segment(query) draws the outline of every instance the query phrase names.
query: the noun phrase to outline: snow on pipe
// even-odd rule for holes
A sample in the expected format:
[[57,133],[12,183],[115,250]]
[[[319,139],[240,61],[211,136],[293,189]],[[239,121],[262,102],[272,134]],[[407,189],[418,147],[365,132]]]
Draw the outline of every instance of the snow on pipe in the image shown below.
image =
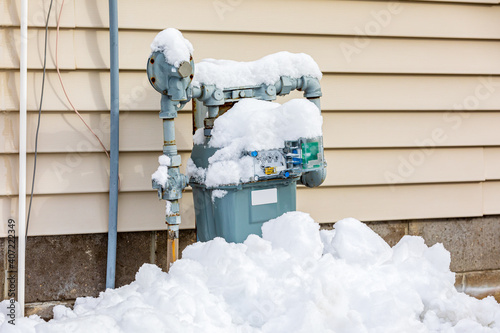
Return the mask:
[[20,308],[19,316],[24,317],[25,293],[25,260],[26,238],[26,138],[27,116],[27,37],[28,5],[27,0],[21,0],[21,43],[20,50],[21,54],[20,63],[20,116],[19,139],[19,205],[18,228],[18,238],[19,242],[18,253],[18,301]]
[[107,266],[106,281],[106,288],[115,288],[116,257],[117,243],[117,224],[118,202],[118,180],[119,166],[119,86],[118,31],[117,0],[109,0],[110,52],[110,92],[111,96],[110,111],[110,175],[109,202],[108,239]]
[[[179,235],[180,216],[178,199],[167,200],[166,222],[167,224],[167,263],[168,261],[167,271],[170,269],[170,264],[178,259]],[[169,157],[170,173],[174,172],[174,168],[178,170],[180,162],[180,158],[176,158],[178,154],[175,138],[175,125],[174,118],[163,118],[163,129],[164,139],[163,154]],[[171,162],[179,159],[179,163]]]
[[[164,139],[163,152],[166,162],[164,166],[160,161],[160,167],[152,177],[153,188],[157,189],[160,199],[166,200],[166,219],[168,238],[168,245],[167,249],[168,261],[167,270],[172,262],[176,261],[178,254],[178,248],[179,226],[181,222],[179,200],[182,196],[182,191],[187,185],[187,178],[180,171],[181,158],[178,154],[175,137],[175,120],[177,113],[189,100],[187,90],[191,82],[194,65],[192,57],[192,48],[183,48],[183,42],[179,45],[168,49],[176,54],[180,51],[184,51],[180,60],[168,62],[163,53],[153,52],[148,60],[147,70],[149,81],[156,90],[161,93],[161,110],[159,116],[163,121],[163,131]],[[181,32],[170,30],[175,36],[174,40],[180,36]],[[169,38],[173,36],[166,34]]]

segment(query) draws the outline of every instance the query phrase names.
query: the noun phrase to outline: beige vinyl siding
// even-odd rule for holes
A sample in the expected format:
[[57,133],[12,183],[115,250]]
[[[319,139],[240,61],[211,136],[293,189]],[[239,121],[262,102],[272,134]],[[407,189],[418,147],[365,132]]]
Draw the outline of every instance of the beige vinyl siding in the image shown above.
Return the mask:
[[[486,179],[495,180],[500,180],[500,148],[484,148],[485,169],[485,173]],[[500,204],[499,207],[500,209]]]
[[[378,220],[389,220],[397,216],[404,216],[409,219],[469,216],[483,215],[482,187],[480,183],[459,183],[442,185],[402,185],[395,187],[385,186],[341,187],[310,189],[300,187],[297,194],[298,200],[297,209],[309,213],[317,222],[330,222],[352,216],[365,221]],[[85,227],[84,232],[106,232],[108,211],[107,212],[108,193],[83,193],[70,195],[38,195],[33,204],[33,214],[38,217],[30,228],[32,235],[70,234]],[[164,229],[164,203],[159,201],[154,192],[125,192],[119,194],[119,217],[118,230],[123,231],[154,230]],[[180,202],[184,228],[194,228],[194,209],[191,192],[187,190]],[[3,197],[0,203],[0,210],[3,216],[14,214],[17,209],[17,197]],[[0,233],[6,234],[6,225],[0,225]]]
[[[416,1],[393,2],[385,1],[361,1],[291,0],[223,2],[229,6],[221,10],[215,2],[200,0],[171,1],[153,0],[146,4],[132,0],[121,0],[119,10],[119,27],[124,29],[139,30],[161,30],[168,24],[182,30],[201,31],[246,32],[262,33],[340,35],[364,35],[437,38],[468,38],[491,39],[500,37],[500,9],[496,6],[487,6],[482,3],[499,3],[495,1],[450,1],[450,3],[424,3]],[[108,28],[108,16],[107,3],[100,1],[73,1],[65,1],[64,15],[61,23],[61,27],[93,28]],[[4,26],[18,26],[20,9],[15,0],[2,0],[0,6],[3,10],[0,17]],[[45,23],[44,18],[48,5],[45,0],[29,0],[29,25],[43,27]],[[373,13],[389,10],[393,13],[389,22],[380,29],[366,30],[367,24],[375,19]],[[189,9],[186,15],[168,15],[175,9]],[[55,26],[56,19],[54,14],[51,18],[51,26]],[[478,2],[477,7],[466,4]],[[469,21],[473,24],[463,24]]]
[[[431,146],[435,147],[486,146],[500,146],[500,112],[476,112],[464,115],[448,112],[324,112],[324,144],[326,148],[383,148]],[[40,152],[75,152],[100,151],[101,148],[76,115],[69,112],[47,112],[43,114],[44,126],[40,128],[40,133],[43,137],[38,146]],[[151,111],[143,111],[131,112],[122,113],[120,128],[120,149],[124,151],[161,151],[162,143],[162,125],[157,112]],[[11,153],[18,151],[18,114],[13,112],[0,114],[3,123],[1,129],[4,135],[0,136],[0,148],[2,152]],[[176,120],[176,136],[178,148],[182,150],[190,150],[192,146],[191,114],[183,111]],[[83,112],[82,117],[101,134],[105,145],[109,145],[109,112]],[[34,152],[34,132],[36,128],[37,115],[34,111],[28,114],[28,152]]]
[[500,3],[499,1],[495,0],[420,0],[420,1],[439,2],[455,2],[455,3],[459,2],[477,4],[496,4]]
[[[323,186],[386,185],[391,178],[386,173],[398,174],[398,168],[406,173],[396,183],[402,184],[464,182],[485,181],[485,175],[482,171],[483,166],[494,168],[494,161],[489,165],[483,162],[483,148],[463,148],[457,149],[439,148],[428,155],[416,149],[352,150],[327,149],[325,153],[328,162],[328,175]],[[99,153],[39,154],[37,164],[40,169],[46,171],[38,174],[35,194],[84,193],[108,192],[108,185],[109,169],[106,156]],[[151,185],[150,177],[157,167],[157,157],[162,152],[122,152],[120,158],[121,192],[148,191]],[[17,168],[17,154],[2,154],[0,158],[2,177],[0,181],[0,195],[14,195],[18,193],[16,172]],[[33,167],[33,153],[28,158],[28,170]],[[189,158],[190,152],[180,152],[184,162]],[[181,167],[181,171],[185,173],[185,163]],[[32,179],[30,174],[27,179],[30,184]],[[417,160],[418,164],[412,163]]]
[[[182,15],[168,15],[176,3],[158,0],[150,2],[148,7],[133,0],[126,0],[120,2],[119,20],[120,27],[130,29],[163,29],[166,23],[184,30],[211,31],[304,34],[346,35],[359,34],[354,28],[359,27],[362,34],[407,37],[425,37],[434,38],[438,37],[461,38],[497,38],[500,34],[500,8],[481,5],[474,7],[464,4],[447,4],[437,3],[429,4],[416,2],[360,1],[337,1],[315,0],[243,1],[225,11],[218,10],[213,2],[201,0],[190,0],[177,3],[183,8],[196,8],[195,12],[190,10],[187,17]],[[85,1],[76,1],[77,14],[75,21],[77,27],[106,27],[108,21],[107,6],[105,2],[94,3],[90,6]],[[396,12],[390,23],[377,34],[363,31],[367,24],[374,19],[373,12],[390,9]],[[473,24],[463,24],[472,20]]]
[[483,214],[487,215],[500,214],[500,204],[499,206],[500,198],[500,181],[491,181],[483,183]]
[[[149,84],[144,70],[150,44],[156,33],[167,26],[178,27],[195,46],[195,62],[207,57],[249,61],[282,50],[308,53],[317,61],[324,74],[322,79],[325,153],[328,163],[328,177],[320,189],[298,188],[298,209],[308,212],[319,222],[331,222],[350,216],[367,221],[476,216],[500,213],[500,24],[500,7],[498,1],[402,2],[396,4],[384,1],[244,1],[222,12],[209,0],[170,1],[154,0],[146,3],[129,0],[119,0],[120,46],[120,186],[119,231],[164,229],[164,203],[157,200],[150,179],[162,147],[162,126],[158,116],[160,96]],[[39,146],[38,169],[30,235],[106,232],[107,228],[108,178],[108,161],[93,137],[72,111],[64,97],[55,70],[55,16],[53,11],[49,36],[46,86]],[[105,144],[109,147],[109,50],[107,1],[65,1],[60,34],[59,59],[63,79],[72,101]],[[0,0],[0,107],[0,210],[4,219],[17,216],[19,41],[19,6],[15,0]],[[42,70],[44,22],[48,1],[30,0],[28,97],[28,190],[31,186],[31,171]],[[184,163],[192,147],[190,102],[176,120],[176,138]],[[188,188],[181,204],[184,228],[194,228],[192,195]],[[168,15],[172,8],[196,8],[187,15]],[[302,96],[296,91],[291,97],[279,98],[280,102]],[[5,235],[4,226],[0,226],[0,236]],[[62,1],[55,0],[57,9]]]
[[[459,75],[440,76],[436,75],[348,74],[325,74],[321,81],[324,92],[332,91],[336,94],[324,94],[321,104],[324,111],[341,111],[345,110],[362,111],[438,111],[467,110],[471,111],[496,110],[500,105],[500,77],[495,76]],[[62,72],[62,78],[75,106],[82,111],[101,111],[109,109],[109,71],[93,71],[78,70]],[[158,92],[150,88],[144,71],[125,71],[120,74],[120,100],[124,110],[155,111],[159,108]],[[10,70],[0,73],[0,92],[3,98],[2,109],[8,111],[16,110],[18,103],[19,76],[17,71]],[[46,98],[44,109],[52,111],[68,111],[69,104],[61,97],[62,91],[56,73],[48,71],[46,79],[47,83]],[[38,90],[43,76],[39,71],[27,74],[30,84],[29,89],[33,92],[28,98],[28,109],[33,111],[38,109],[39,97]],[[301,96],[300,92],[295,92],[281,101]],[[185,112],[189,112],[191,104],[187,104]],[[81,94],[82,90],[89,94]]]
[[[109,195],[105,193],[82,193],[70,195],[38,195],[33,202],[32,213],[35,217],[30,223],[30,235],[49,235],[82,233],[93,233],[106,232],[108,225],[108,201]],[[119,194],[118,205],[118,213],[119,217],[118,226],[119,231],[132,231],[165,230],[165,203],[159,200],[154,192],[127,192]],[[180,201],[183,220],[183,228],[194,228],[194,212],[191,193],[187,192]],[[14,216],[17,211],[18,196],[13,197],[3,197],[0,202],[0,211],[3,216]],[[0,224],[0,233],[7,235],[7,224]]]
[[[191,41],[195,48],[197,58],[217,58],[238,59],[242,61],[251,61],[271,53],[286,50],[293,52],[308,52],[319,65],[324,73],[370,73],[461,74],[500,74],[500,65],[497,60],[500,56],[500,44],[494,41],[476,40],[378,38],[370,40],[368,46],[359,49],[360,53],[354,53],[346,58],[339,45],[345,44],[356,46],[357,37],[345,36],[278,35],[270,34],[216,33],[187,32],[183,35]],[[60,42],[59,59],[60,69],[109,69],[109,33],[105,30],[85,30],[63,29],[60,32]],[[157,32],[122,30],[120,34],[120,68],[124,70],[140,70],[144,68],[144,60],[149,54],[149,46]],[[0,58],[1,68],[19,68],[18,57],[8,56],[8,48],[15,48],[19,54],[19,29],[0,28],[0,44],[5,55]],[[43,40],[44,28],[32,28],[29,35],[34,42],[29,44],[28,62],[31,68],[43,68]],[[54,69],[56,31],[50,31],[49,45],[52,51],[47,60],[47,68]],[[230,48],[211,48],[211,45],[234,45]]]

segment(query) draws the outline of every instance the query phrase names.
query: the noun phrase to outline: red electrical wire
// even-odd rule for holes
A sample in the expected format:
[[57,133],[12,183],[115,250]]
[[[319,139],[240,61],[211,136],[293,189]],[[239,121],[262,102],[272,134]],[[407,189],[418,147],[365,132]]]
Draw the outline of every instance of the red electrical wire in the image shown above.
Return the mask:
[[[108,158],[110,160],[110,156],[105,146],[101,140],[98,136],[85,121],[79,112],[76,108],[72,103],[67,93],[60,73],[58,61],[58,45],[59,35],[60,21],[65,0],[62,0],[60,11],[57,21],[56,34],[56,42],[55,59],[55,63],[58,76],[61,86],[68,102],[70,104],[74,111],[85,125],[88,129],[95,137],[98,141],[103,150]],[[120,190],[120,186],[121,182],[119,175],[118,177],[118,190]]]
[[55,62],[56,68],[59,80],[62,88],[67,100],[73,109],[74,111],[89,130],[95,137],[98,141],[103,149],[109,160],[110,157],[108,151],[98,136],[85,121],[74,105],[72,103],[66,91],[60,72],[58,62],[58,45],[59,35],[60,21],[64,4],[64,0],[62,0],[60,11],[57,21],[56,36],[56,41]]

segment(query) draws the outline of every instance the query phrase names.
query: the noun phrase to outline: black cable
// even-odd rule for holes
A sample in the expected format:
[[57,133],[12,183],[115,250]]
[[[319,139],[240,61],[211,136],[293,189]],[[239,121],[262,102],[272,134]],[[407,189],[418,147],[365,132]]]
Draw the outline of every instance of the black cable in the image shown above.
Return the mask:
[[35,150],[33,172],[31,191],[28,211],[26,225],[26,240],[27,240],[29,224],[32,202],[33,198],[35,178],[36,172],[37,156],[38,148],[38,140],[40,124],[44,92],[44,88],[46,72],[47,47],[48,39],[48,27],[51,9],[52,8],[53,0],[51,0],[50,3],[46,19],[45,31],[44,50],[43,73],[42,80],[40,101],[38,113],[38,120],[35,138]]

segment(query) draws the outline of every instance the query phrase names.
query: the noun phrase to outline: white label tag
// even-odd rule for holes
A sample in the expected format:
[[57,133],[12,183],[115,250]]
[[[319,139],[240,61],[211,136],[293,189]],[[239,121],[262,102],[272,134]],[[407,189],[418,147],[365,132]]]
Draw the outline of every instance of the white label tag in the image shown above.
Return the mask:
[[271,189],[252,191],[251,194],[252,204],[253,206],[258,205],[262,205],[266,204],[277,203],[277,191],[276,187]]

